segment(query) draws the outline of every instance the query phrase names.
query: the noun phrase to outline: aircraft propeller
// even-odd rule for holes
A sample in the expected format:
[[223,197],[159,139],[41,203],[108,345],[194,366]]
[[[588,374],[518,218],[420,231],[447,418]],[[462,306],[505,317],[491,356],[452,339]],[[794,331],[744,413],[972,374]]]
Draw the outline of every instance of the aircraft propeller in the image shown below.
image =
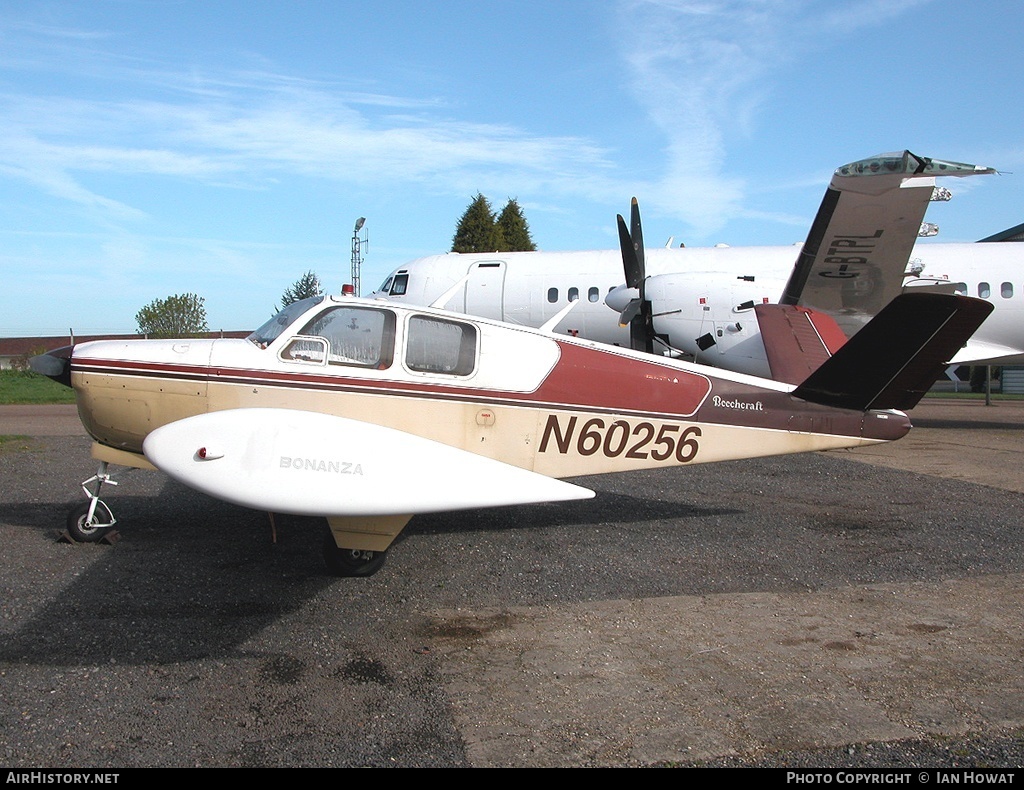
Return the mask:
[[69,345],[30,358],[29,363],[31,369],[35,372],[46,376],[66,386],[71,388],[70,362],[74,346]]
[[[630,225],[628,229],[622,215],[616,215],[625,277],[625,288],[621,290],[617,288],[610,295],[611,301],[605,300],[610,306],[621,310],[619,323],[624,327],[627,323],[630,328],[630,344],[633,349],[653,353],[653,341],[654,335],[651,303],[646,299],[645,290],[646,277],[642,231],[638,201],[634,196],[631,202],[631,212]],[[623,297],[629,296],[629,301],[621,308]]]

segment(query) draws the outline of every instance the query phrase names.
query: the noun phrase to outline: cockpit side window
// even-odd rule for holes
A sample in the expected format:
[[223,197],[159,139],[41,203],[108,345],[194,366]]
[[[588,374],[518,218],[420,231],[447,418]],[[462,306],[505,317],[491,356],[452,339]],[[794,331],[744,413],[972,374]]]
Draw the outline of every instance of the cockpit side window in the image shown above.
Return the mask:
[[423,316],[414,316],[409,320],[406,354],[406,364],[410,370],[427,373],[439,373],[457,376],[468,376],[474,371],[476,358],[477,330],[472,324]]
[[396,320],[394,312],[373,308],[338,306],[322,312],[302,329],[294,343],[302,343],[311,338],[321,339],[326,345],[326,360],[328,364],[365,367],[380,369],[388,368],[393,364]]
[[407,291],[409,277],[408,273],[400,273],[395,275],[389,291],[389,295],[404,295]]

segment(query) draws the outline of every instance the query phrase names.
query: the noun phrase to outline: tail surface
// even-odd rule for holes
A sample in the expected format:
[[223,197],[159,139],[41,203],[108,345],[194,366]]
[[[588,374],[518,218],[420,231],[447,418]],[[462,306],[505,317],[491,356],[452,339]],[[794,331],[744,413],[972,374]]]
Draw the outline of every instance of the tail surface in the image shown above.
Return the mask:
[[772,378],[777,381],[796,385],[802,382],[845,344],[846,336],[832,317],[826,314],[795,305],[763,304],[754,307]]
[[897,409],[906,410],[913,408],[941,375],[947,364],[974,333],[993,309],[993,305],[985,300],[947,294],[907,293],[896,297],[865,326],[799,384],[792,394],[807,401],[840,408],[859,410]]

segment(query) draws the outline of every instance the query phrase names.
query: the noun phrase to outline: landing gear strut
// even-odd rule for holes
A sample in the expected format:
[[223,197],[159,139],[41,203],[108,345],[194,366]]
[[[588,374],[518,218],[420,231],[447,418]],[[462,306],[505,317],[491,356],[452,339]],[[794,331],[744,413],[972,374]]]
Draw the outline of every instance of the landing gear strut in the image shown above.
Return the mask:
[[[75,506],[68,514],[67,523],[67,534],[73,541],[86,543],[99,542],[109,533],[116,522],[109,508],[99,497],[100,490],[103,484],[118,485],[107,472],[108,465],[105,461],[100,463],[97,473],[82,483],[82,489],[89,500]],[[95,483],[95,489],[90,491],[89,484]]]
[[380,570],[386,560],[386,551],[375,551],[338,548],[332,534],[328,532],[323,543],[323,558],[328,571],[333,575],[343,577],[368,577]]

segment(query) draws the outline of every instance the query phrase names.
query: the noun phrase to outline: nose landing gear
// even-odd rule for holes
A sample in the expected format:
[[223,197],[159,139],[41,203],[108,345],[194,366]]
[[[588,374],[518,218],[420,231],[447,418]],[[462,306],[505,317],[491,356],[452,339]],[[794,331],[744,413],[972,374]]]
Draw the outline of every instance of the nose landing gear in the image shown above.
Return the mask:
[[[73,542],[92,543],[103,541],[112,542],[117,532],[112,529],[116,521],[109,508],[98,496],[103,484],[117,485],[108,472],[108,462],[101,462],[96,474],[82,483],[82,488],[88,500],[75,506],[68,514],[65,536]],[[89,485],[95,483],[95,490],[90,490]]]

